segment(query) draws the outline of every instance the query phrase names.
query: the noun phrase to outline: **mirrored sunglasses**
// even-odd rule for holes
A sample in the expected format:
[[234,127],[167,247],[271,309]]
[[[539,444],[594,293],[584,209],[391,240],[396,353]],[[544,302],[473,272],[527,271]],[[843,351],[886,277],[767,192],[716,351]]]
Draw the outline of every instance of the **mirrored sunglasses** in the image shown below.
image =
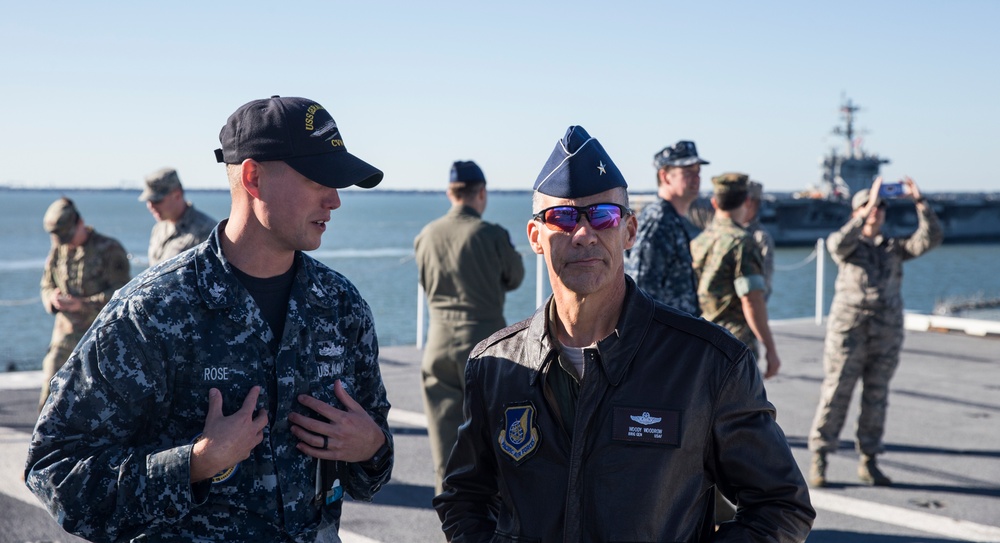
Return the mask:
[[589,223],[596,230],[602,230],[617,227],[623,217],[630,215],[633,211],[621,205],[612,203],[601,203],[588,206],[556,206],[545,209],[533,215],[533,219],[543,222],[551,230],[567,232],[573,231],[582,217],[586,214]]

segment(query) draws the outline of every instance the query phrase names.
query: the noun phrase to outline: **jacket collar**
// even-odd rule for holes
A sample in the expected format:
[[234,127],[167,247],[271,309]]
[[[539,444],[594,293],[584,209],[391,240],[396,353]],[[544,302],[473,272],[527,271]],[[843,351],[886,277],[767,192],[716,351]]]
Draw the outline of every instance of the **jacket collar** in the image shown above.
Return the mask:
[[[214,309],[229,307],[246,306],[249,294],[232,271],[232,267],[224,255],[221,246],[220,235],[229,219],[220,222],[213,230],[207,241],[197,248],[195,259],[196,279],[200,295],[207,305]],[[322,265],[309,256],[297,251],[295,255],[295,264],[297,270],[294,284],[302,287],[304,300],[308,304],[326,308],[332,307],[336,300],[336,293],[332,288],[334,282],[322,280],[321,273]]]
[[466,205],[461,204],[457,204],[452,206],[449,211],[449,214],[459,216],[463,215],[477,218],[481,218],[481,214],[471,207]]
[[[600,354],[601,367],[611,385],[616,386],[621,382],[633,361],[648,332],[652,319],[654,304],[651,298],[635,286],[634,281],[626,275],[626,292],[619,320],[612,334],[598,342],[597,348]],[[533,315],[527,328],[525,352],[527,356],[526,365],[534,370],[531,375],[531,385],[537,381],[546,363],[558,353],[558,347],[548,329],[548,312],[555,302],[552,295]]]
[[725,216],[725,217],[719,214],[716,214],[713,220],[717,223],[717,225],[720,229],[723,228],[736,229],[742,231],[746,231],[745,227],[735,221],[731,217]]

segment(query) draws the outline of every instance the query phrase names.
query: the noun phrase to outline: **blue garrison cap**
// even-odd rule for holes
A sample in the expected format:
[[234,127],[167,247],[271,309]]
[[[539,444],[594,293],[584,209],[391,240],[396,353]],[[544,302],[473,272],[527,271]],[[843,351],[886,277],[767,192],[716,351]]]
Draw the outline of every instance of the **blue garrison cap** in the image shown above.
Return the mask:
[[455,161],[452,166],[450,176],[450,183],[485,183],[486,180],[482,171],[478,165],[472,161]]
[[600,193],[616,187],[628,187],[625,179],[598,140],[593,138],[580,126],[571,126],[556,146],[540,173],[533,187],[535,191],[558,198],[580,198]]

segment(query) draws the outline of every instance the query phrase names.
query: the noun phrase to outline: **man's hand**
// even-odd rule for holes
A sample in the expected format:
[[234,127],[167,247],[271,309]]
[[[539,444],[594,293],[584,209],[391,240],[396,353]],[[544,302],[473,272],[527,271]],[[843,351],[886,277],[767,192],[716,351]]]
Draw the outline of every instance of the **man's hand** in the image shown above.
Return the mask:
[[353,462],[362,462],[371,459],[385,441],[385,436],[379,426],[364,409],[344,390],[341,380],[336,380],[334,387],[334,393],[347,410],[341,410],[308,395],[301,395],[297,398],[301,404],[322,416],[327,422],[310,418],[297,413],[289,413],[292,433],[301,441],[296,446],[302,453],[315,458]]
[[906,186],[908,190],[907,191],[911,199],[915,201],[920,201],[922,197],[920,192],[916,184],[911,177],[905,175],[903,181]]
[[881,200],[880,196],[880,192],[883,181],[883,177],[877,176],[870,189],[869,198],[865,206],[863,215],[866,217],[871,216],[876,209]]
[[191,479],[192,483],[207,479],[249,457],[250,453],[263,440],[263,429],[268,423],[267,411],[262,409],[255,416],[254,411],[261,387],[255,386],[249,391],[240,409],[228,417],[223,415],[222,409],[223,403],[222,395],[218,389],[212,388],[209,392],[209,404],[203,431],[193,448],[190,463]]
[[777,352],[768,349],[765,355],[767,366],[764,376],[765,379],[770,379],[778,374],[781,364]]
[[80,299],[63,292],[57,288],[52,294],[50,301],[50,306],[58,311],[66,313],[72,313],[79,312],[82,308],[83,303]]

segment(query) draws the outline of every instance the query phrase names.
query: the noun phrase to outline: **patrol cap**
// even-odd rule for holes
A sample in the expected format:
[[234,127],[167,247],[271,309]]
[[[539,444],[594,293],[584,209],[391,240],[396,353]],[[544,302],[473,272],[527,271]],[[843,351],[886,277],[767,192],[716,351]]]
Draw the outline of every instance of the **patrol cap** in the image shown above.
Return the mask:
[[852,198],[852,210],[856,210],[868,203],[870,195],[870,190],[865,189],[857,192]]
[[685,140],[680,140],[673,146],[668,146],[663,149],[654,156],[654,165],[657,170],[670,166],[680,167],[698,164],[709,164],[709,162],[700,158],[697,153],[697,150],[694,142]]
[[181,184],[176,170],[172,168],[162,168],[148,175],[145,179],[145,188],[139,197],[139,201],[149,201],[155,203],[160,201],[177,188],[181,188]]
[[603,192],[616,187],[628,188],[625,179],[598,140],[590,136],[582,126],[570,126],[563,138],[559,140],[536,180],[533,189],[547,195],[560,198],[580,198]]
[[715,195],[719,196],[724,194],[741,192],[748,193],[748,187],[749,177],[745,174],[733,172],[729,172],[713,177],[712,180]]
[[479,166],[474,161],[457,161],[453,163],[450,174],[450,183],[459,183],[474,184],[486,182],[485,176]]
[[748,181],[748,198],[752,198],[758,200],[762,199],[763,191],[762,184],[756,181]]
[[72,201],[67,198],[63,197],[52,203],[48,208],[44,216],[43,223],[46,232],[56,235],[60,243],[68,243],[72,238],[80,218],[79,212]]
[[383,179],[383,172],[364,161],[347,152],[341,133],[330,113],[320,104],[306,98],[272,96],[271,98],[255,100],[243,105],[232,114],[220,132],[221,148],[214,151],[218,163],[238,164],[247,159],[262,161],[283,161],[299,173],[318,184],[333,188],[344,188],[354,185],[364,188],[373,188]]

